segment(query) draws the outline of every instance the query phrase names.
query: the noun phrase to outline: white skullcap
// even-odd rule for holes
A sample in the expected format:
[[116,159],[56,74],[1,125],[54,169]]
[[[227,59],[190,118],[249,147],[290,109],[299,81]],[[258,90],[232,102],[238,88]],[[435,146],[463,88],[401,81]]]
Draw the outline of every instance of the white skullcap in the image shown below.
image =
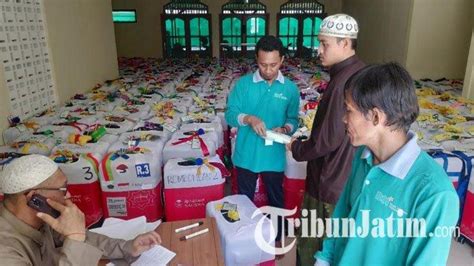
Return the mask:
[[323,35],[327,36],[345,38],[357,39],[358,29],[358,25],[356,20],[352,17],[348,15],[344,14],[336,14],[326,17],[321,23],[319,35]]
[[6,165],[0,175],[0,186],[4,194],[14,194],[33,188],[49,178],[51,176],[58,170],[58,166],[54,161],[47,157],[42,155],[33,154],[21,157],[14,160],[10,163]]

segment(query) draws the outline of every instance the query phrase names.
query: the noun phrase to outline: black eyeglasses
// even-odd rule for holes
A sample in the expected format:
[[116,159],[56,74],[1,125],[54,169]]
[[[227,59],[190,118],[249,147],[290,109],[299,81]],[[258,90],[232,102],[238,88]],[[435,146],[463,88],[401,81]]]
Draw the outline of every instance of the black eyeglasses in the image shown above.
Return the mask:
[[67,187],[62,187],[58,188],[36,188],[28,190],[24,192],[25,195],[29,193],[30,191],[35,190],[40,190],[55,191],[59,191],[66,195],[68,190]]
[[67,187],[61,187],[59,188],[37,188],[34,190],[45,190],[56,191],[67,192]]

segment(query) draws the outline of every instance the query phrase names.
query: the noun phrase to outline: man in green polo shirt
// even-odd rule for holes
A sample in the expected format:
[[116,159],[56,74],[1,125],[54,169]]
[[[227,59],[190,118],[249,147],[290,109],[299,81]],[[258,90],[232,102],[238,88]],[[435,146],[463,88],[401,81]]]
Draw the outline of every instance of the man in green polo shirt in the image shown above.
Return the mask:
[[[315,253],[318,265],[445,265],[448,257],[451,240],[451,232],[459,217],[459,201],[457,195],[444,170],[425,152],[417,144],[417,136],[408,129],[418,116],[419,108],[412,79],[406,70],[394,63],[368,66],[357,73],[347,82],[345,89],[345,104],[346,110],[344,121],[351,143],[358,148],[354,156],[351,172],[343,192],[336,205],[332,218],[333,223],[342,218],[352,219],[361,230],[351,237],[333,235],[324,240],[322,251]],[[340,227],[336,232],[341,233]]]
[[[266,130],[272,130],[279,133],[290,134],[296,130],[298,125],[299,92],[295,84],[283,76],[279,70],[284,60],[284,49],[280,40],[273,36],[265,36],[260,39],[256,46],[256,59],[258,66],[258,70],[239,79],[229,95],[225,117],[229,125],[238,128],[235,150],[233,156],[233,162],[236,167],[239,193],[247,196],[253,201],[258,173],[262,176],[267,191],[269,206],[283,208],[283,193],[282,184],[284,176],[283,172],[286,164],[285,145],[274,142],[270,145],[265,145]],[[280,229],[276,238],[280,239]]]

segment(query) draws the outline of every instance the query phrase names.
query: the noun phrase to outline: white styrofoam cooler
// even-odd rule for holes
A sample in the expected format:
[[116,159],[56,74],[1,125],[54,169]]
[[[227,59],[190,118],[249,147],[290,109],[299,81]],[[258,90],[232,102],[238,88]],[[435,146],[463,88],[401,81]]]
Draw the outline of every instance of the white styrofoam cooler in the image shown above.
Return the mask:
[[[150,150],[154,154],[155,158],[159,163],[160,167],[162,166],[162,153],[165,139],[161,137],[159,131],[135,131],[131,132],[126,132],[121,134],[117,142],[116,142],[109,147],[109,152],[119,151],[118,150],[127,148],[129,144],[129,140],[134,139],[140,139],[137,146],[138,147]],[[141,139],[148,135],[154,138],[156,138],[152,140],[145,140]]]
[[223,129],[221,123],[216,121],[214,123],[214,121],[210,123],[199,123],[183,124],[180,129],[180,131],[188,131],[193,130],[191,131],[196,131],[201,128],[210,133],[215,132],[217,136],[217,146],[220,147],[224,144],[224,138]]
[[67,150],[76,153],[84,154],[91,153],[96,154],[99,160],[106,154],[108,149],[109,149],[110,144],[107,142],[102,142],[100,141],[96,143],[87,143],[84,145],[65,143],[55,146],[52,150],[52,154],[59,150]]
[[119,135],[130,130],[134,127],[135,123],[129,120],[124,117],[114,117],[119,120],[113,120],[115,119],[109,116],[107,116],[103,119],[99,119],[98,123],[106,128],[107,133],[117,135]]
[[[164,139],[164,143],[165,142],[171,138],[172,133],[165,128],[164,128],[162,124],[158,123],[154,123],[150,121],[139,121],[134,127],[131,131],[140,132],[145,132],[149,131],[153,132]],[[160,129],[156,128],[160,126]]]
[[[18,144],[16,146],[18,153],[29,154],[35,154],[50,155],[51,151],[56,144],[58,140],[61,140],[63,136],[59,137],[40,135],[26,134],[21,136],[13,142]],[[57,134],[60,135],[62,134]]]
[[[221,240],[221,247],[224,255],[225,265],[229,266],[238,265],[254,265],[274,259],[274,255],[265,252],[258,246],[254,236],[257,228],[257,223],[264,218],[262,229],[263,236],[266,240],[270,239],[271,230],[273,230],[270,219],[263,217],[263,214],[259,214],[252,219],[252,215],[257,209],[255,205],[244,195],[232,195],[217,201],[209,202],[206,207],[206,215],[209,217],[215,217]],[[237,208],[240,217],[239,221],[232,223],[227,221],[216,207],[217,204],[221,204],[224,202],[228,202],[233,204],[237,204]],[[274,241],[269,241],[272,246]]]

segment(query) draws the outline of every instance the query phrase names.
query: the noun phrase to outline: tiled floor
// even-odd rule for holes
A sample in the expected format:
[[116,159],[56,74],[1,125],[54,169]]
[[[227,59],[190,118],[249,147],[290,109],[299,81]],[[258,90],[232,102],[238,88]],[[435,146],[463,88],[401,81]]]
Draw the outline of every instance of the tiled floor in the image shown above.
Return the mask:
[[[474,266],[474,249],[467,244],[461,244],[454,240],[453,239],[447,265],[450,266]],[[296,265],[296,251],[294,247],[290,252],[289,252],[281,259],[277,261],[276,266],[291,266]],[[287,243],[291,243],[292,239],[288,239]]]

